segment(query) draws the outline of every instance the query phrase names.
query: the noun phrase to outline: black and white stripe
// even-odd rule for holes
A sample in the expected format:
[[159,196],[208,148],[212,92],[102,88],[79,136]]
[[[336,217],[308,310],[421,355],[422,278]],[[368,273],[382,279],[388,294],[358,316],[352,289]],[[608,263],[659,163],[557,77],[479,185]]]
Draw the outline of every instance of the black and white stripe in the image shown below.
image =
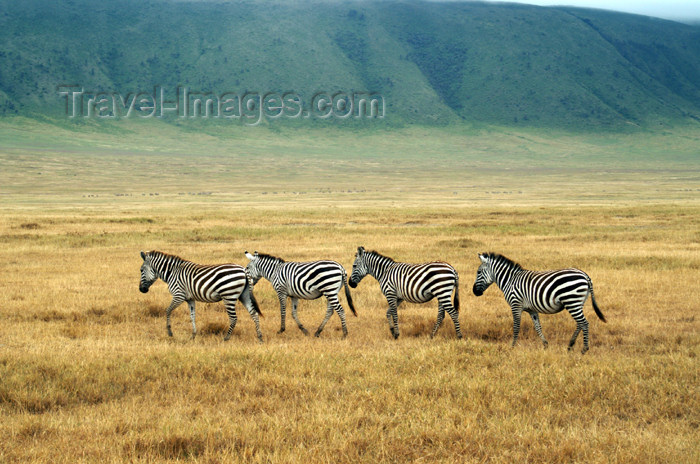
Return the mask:
[[569,343],[569,350],[573,347],[579,333],[583,331],[584,341],[583,354],[589,349],[589,324],[583,313],[584,304],[589,294],[596,314],[605,323],[605,318],[596,304],[591,279],[585,272],[573,268],[540,272],[526,270],[516,263],[501,255],[493,253],[478,254],[482,263],[478,269],[473,291],[476,296],[482,295],[488,286],[494,283],[500,288],[511,308],[513,319],[513,347],[516,343],[519,335],[521,316],[523,311],[530,314],[536,331],[545,347],[549,344],[542,333],[538,313],[553,314],[566,309],[576,321],[576,329]]
[[237,323],[236,303],[239,299],[243,302],[255,323],[258,340],[263,341],[259,323],[260,310],[252,293],[253,283],[245,268],[237,264],[199,265],[175,256],[157,251],[141,252],[143,263],[141,267],[140,292],[146,293],[154,282],[159,278],[166,282],[173,299],[166,311],[168,336],[172,336],[170,317],[173,310],[186,300],[189,306],[192,325],[192,339],[196,335],[195,312],[195,301],[206,302],[214,302],[223,301],[229,318],[230,324],[225,340],[229,339]]
[[[389,304],[386,316],[389,322],[391,332],[395,339],[399,337],[398,317],[397,310],[399,305],[404,301],[415,303],[426,303],[434,298],[438,298],[438,317],[431,334],[431,339],[442,323],[447,312],[452,319],[458,338],[463,338],[458,318],[459,304],[459,280],[458,273],[450,264],[443,262],[433,262],[422,264],[412,264],[396,262],[392,259],[375,251],[365,251],[363,247],[359,247],[356,255],[350,280],[350,286],[354,288],[368,274],[374,277],[379,283],[381,289]],[[454,290],[454,305],[450,300]]]
[[348,304],[353,314],[357,315],[348,289],[346,271],[340,264],[334,261],[326,260],[307,262],[286,262],[280,258],[265,254],[251,254],[246,251],[245,255],[250,261],[246,268],[252,278],[254,286],[262,276],[271,283],[277,294],[279,300],[281,313],[281,327],[279,333],[285,332],[286,306],[287,297],[291,297],[292,305],[292,315],[299,328],[306,336],[309,332],[304,328],[297,315],[298,299],[313,300],[325,295],[327,302],[327,309],[325,317],[315,333],[316,338],[321,333],[334,311],[340,316],[344,339],[347,335],[347,327],[345,313],[338,298],[338,293],[344,285]]

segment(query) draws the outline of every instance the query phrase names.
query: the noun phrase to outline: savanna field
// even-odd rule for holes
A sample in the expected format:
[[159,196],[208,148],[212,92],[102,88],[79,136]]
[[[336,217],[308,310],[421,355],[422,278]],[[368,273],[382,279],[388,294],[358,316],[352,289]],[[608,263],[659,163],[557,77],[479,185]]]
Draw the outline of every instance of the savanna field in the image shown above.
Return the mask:
[[[0,214],[0,412],[0,462],[334,462],[530,462],[691,463],[700,461],[700,362],[700,210],[696,136],[630,138],[541,137],[536,134],[451,134],[398,133],[328,137],[323,145],[310,133],[220,141],[201,134],[178,140],[163,128],[155,141],[144,132],[110,135],[83,131],[72,137],[47,125],[40,130],[17,123],[2,127]],[[171,296],[161,280],[145,295],[138,291],[140,250],[162,250],[199,263],[248,263],[242,252],[258,250],[291,260],[335,259],[350,271],[357,246],[377,250],[401,262],[448,261],[459,271],[463,340],[458,340],[448,317],[433,340],[428,337],[437,315],[437,301],[399,309],[400,339],[392,339],[385,316],[386,301],[370,276],[351,292],[359,317],[348,314],[349,337],[342,341],[340,322],[335,314],[319,338],[303,336],[287,312],[287,332],[278,334],[280,319],[277,297],[268,281],[255,286],[265,343],[257,343],[252,319],[240,305],[238,324],[229,342],[222,341],[229,322],[221,304],[197,304],[198,335],[193,341],[186,304],[173,311],[173,338],[166,337],[165,312]],[[576,324],[567,312],[540,317],[550,347],[545,350],[525,315],[518,345],[512,349],[512,316],[501,292],[494,285],[479,299],[471,291],[479,261],[478,252],[499,251],[529,269],[581,268],[590,275],[606,324],[597,319],[588,300],[584,311],[590,323],[591,350],[581,356],[582,336],[570,353],[566,348]],[[324,317],[325,300],[299,301],[299,318],[312,333]]]

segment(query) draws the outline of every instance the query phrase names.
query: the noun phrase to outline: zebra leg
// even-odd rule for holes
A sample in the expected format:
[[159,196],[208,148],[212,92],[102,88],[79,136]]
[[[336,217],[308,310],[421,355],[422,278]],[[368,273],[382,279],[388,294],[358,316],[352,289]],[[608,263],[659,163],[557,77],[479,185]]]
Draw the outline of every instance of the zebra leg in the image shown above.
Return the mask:
[[278,298],[280,303],[281,321],[281,326],[278,334],[285,332],[286,328],[286,305],[287,295],[278,291]]
[[447,308],[447,312],[450,316],[453,322],[457,336],[458,340],[463,338],[459,321],[459,314],[457,310],[450,304]]
[[299,302],[298,298],[292,297],[292,315],[299,328],[303,333],[303,334],[308,336],[309,333],[307,329],[303,326],[298,317],[297,310],[298,300]]
[[584,346],[582,350],[582,354],[585,354],[589,349],[589,329],[588,331],[589,326],[588,321],[584,319],[581,323],[577,323],[576,329],[569,343],[568,350],[570,351],[573,347],[576,341],[579,332],[583,331],[584,337]]
[[392,317],[394,325],[396,331],[396,335],[395,338],[398,338],[399,334],[398,313],[398,308],[400,307],[404,300],[400,299],[397,299],[396,306],[393,311],[392,313]]
[[391,307],[387,308],[386,317],[388,321],[391,334],[394,336],[394,325],[391,311]]
[[399,335],[398,314],[398,306],[404,301],[393,296],[388,296],[387,300],[389,304],[389,308],[387,312],[387,317],[389,320],[391,332],[394,338],[394,339],[398,339]]
[[327,299],[327,309],[325,317],[315,333],[315,337],[319,337],[325,326],[332,315],[333,313],[333,309],[331,304],[330,299]]
[[259,318],[257,311],[249,309],[249,312],[255,324],[256,329],[256,333],[259,343],[263,343],[263,339],[260,327]]
[[343,333],[343,340],[347,337],[348,332],[347,327],[345,313],[343,308],[336,294],[329,297],[329,301],[335,311],[339,316],[341,320],[341,324]]
[[579,332],[583,331],[584,337],[584,346],[582,350],[582,354],[585,354],[589,349],[589,325],[583,313],[583,308],[581,307],[571,310],[567,309],[571,313],[577,324],[577,326],[571,339],[569,343],[568,350],[571,350],[575,343]]
[[571,339],[568,346],[568,350],[570,351],[573,347],[575,343],[580,331],[581,331],[581,326],[577,324],[577,326]]
[[[259,322],[259,315],[258,310],[253,303],[252,294],[244,291],[240,297],[240,301],[242,301],[252,318],[255,324],[256,328],[256,334],[258,339],[262,344],[263,340]],[[230,334],[233,329],[233,327],[229,328],[229,333],[225,339],[227,341]],[[235,319],[233,322],[233,326],[235,326]],[[234,318],[235,316],[235,308],[234,310]]]
[[173,334],[171,328],[171,319],[170,319],[172,311],[184,301],[184,298],[177,296],[173,296],[173,300],[169,306],[166,310],[166,326],[168,335],[172,338]]
[[534,311],[529,311],[529,313],[533,321],[534,328],[541,339],[545,348],[549,347],[548,346],[548,342],[545,338],[543,334],[538,314]]
[[188,300],[187,302],[189,306],[190,314],[192,325],[192,335],[191,339],[194,340],[196,335],[195,311],[195,301],[193,300]]
[[224,338],[224,342],[225,341],[229,340],[237,322],[237,315],[235,307],[236,303],[235,301],[231,302],[229,301],[225,301],[225,305],[227,313],[229,317],[230,324],[227,333]]
[[516,306],[511,308],[513,317],[513,338],[512,347],[516,346],[519,335],[521,321],[522,309]]
[[297,306],[299,303],[299,298],[296,298],[292,297],[292,316],[297,324],[297,325],[304,335],[309,335],[309,331],[304,326],[299,319],[299,317],[297,314]]
[[431,335],[431,338],[433,338],[444,319],[445,311],[451,318],[455,327],[455,330],[459,339],[462,339],[463,337],[460,326],[458,316],[458,312],[451,303],[448,295],[447,300],[439,301],[439,305],[438,320],[435,326]]
[[442,305],[443,304],[439,304],[437,320],[435,325],[430,336],[431,340],[434,337],[438,329],[442,323],[444,319],[445,315],[445,310]]
[[584,319],[583,326],[582,326],[584,341],[584,346],[582,350],[582,354],[585,354],[589,349],[589,326],[588,321]]

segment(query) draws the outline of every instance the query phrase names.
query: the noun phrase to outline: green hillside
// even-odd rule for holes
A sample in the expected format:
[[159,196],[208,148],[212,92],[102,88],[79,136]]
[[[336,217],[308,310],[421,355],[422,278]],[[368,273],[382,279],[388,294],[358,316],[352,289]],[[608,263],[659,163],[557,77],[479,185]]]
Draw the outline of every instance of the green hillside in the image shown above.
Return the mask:
[[[581,9],[473,3],[402,1],[362,2],[281,2],[147,1],[121,0],[105,2],[83,0],[23,1],[0,0],[0,114],[48,115],[53,118],[65,118],[66,98],[59,95],[59,87],[71,84],[85,90],[86,99],[94,92],[120,95],[126,105],[137,92],[154,92],[154,87],[165,89],[167,99],[176,96],[178,86],[218,96],[293,92],[308,106],[317,92],[379,95],[385,105],[384,119],[374,121],[381,126],[469,123],[579,129],[619,129],[632,126],[657,127],[661,124],[696,124],[700,119],[700,27],[639,16]],[[279,118],[266,118],[272,124],[299,119],[293,110]],[[340,118],[315,118],[315,124],[327,124]]]

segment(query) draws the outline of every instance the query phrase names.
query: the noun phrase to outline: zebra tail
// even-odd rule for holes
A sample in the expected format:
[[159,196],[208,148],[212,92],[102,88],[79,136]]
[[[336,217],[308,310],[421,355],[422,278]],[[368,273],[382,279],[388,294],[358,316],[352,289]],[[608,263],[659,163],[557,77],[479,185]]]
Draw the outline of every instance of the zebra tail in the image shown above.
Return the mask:
[[455,284],[455,293],[453,301],[453,305],[456,311],[459,312],[460,307],[459,290],[459,277],[456,271],[455,272],[456,281]]
[[253,290],[254,286],[253,286],[251,278],[246,270],[246,286],[244,287],[243,292],[248,292],[253,307],[259,316],[264,317],[261,311],[258,303],[254,295]]
[[589,277],[588,282],[589,280],[589,285],[592,305],[596,314],[603,322],[607,322],[606,319],[599,308],[596,302],[593,290],[593,287],[592,282]]
[[357,317],[357,315],[349,289],[348,285],[347,276],[344,272],[343,279],[343,281],[344,285],[346,298],[348,302],[348,304],[354,316]]

